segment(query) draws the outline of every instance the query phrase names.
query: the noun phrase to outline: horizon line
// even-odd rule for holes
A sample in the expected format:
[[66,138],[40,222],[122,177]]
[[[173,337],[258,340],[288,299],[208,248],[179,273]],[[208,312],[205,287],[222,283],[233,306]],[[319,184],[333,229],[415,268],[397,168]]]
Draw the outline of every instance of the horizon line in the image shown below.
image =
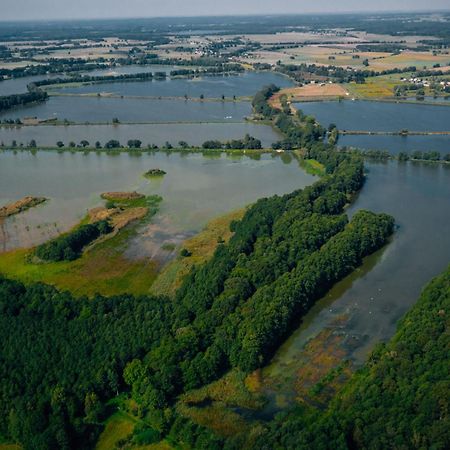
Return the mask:
[[334,15],[353,15],[382,14],[391,15],[396,14],[445,13],[450,13],[450,8],[446,9],[438,8],[436,9],[416,9],[408,10],[404,9],[386,10],[334,11],[316,11],[292,13],[293,12],[264,12],[252,14],[248,13],[241,13],[205,14],[181,15],[166,15],[144,16],[111,16],[107,17],[103,16],[70,18],[68,17],[57,17],[49,19],[41,18],[31,19],[33,18],[0,20],[0,23],[6,23],[47,22],[67,22],[100,21],[115,20],[119,21],[132,20],[171,19],[213,18],[230,17],[247,17],[245,18],[270,16],[277,17],[289,16]]

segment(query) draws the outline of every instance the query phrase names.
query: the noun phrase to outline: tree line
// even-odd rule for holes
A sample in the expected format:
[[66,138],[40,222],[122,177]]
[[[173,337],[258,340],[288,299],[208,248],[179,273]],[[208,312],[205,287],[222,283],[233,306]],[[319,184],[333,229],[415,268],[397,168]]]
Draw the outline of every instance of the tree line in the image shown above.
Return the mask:
[[109,75],[98,76],[80,75],[74,75],[69,77],[59,78],[53,78],[41,80],[36,81],[30,84],[30,87],[39,87],[58,84],[81,83],[99,83],[112,82],[135,81],[143,81],[153,79],[154,75],[150,72],[143,72],[141,73],[131,74]]

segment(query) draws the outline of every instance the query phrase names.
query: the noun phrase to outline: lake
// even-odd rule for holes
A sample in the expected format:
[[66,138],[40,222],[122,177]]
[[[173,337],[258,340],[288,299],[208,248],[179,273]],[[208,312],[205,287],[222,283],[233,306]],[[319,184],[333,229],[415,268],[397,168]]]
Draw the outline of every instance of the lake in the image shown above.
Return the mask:
[[117,140],[125,146],[129,139],[140,139],[145,147],[149,144],[163,145],[168,141],[175,147],[179,141],[186,141],[189,145],[199,146],[207,140],[216,139],[223,141],[242,138],[248,134],[261,140],[263,147],[270,148],[272,143],[283,138],[275,129],[268,125],[244,123],[230,123],[154,124],[93,125],[45,126],[0,127],[0,141],[9,146],[14,139],[18,145],[22,143],[26,146],[33,138],[39,146],[55,146],[57,141],[62,141],[66,146],[72,141],[78,144],[82,140],[87,140],[93,147],[97,140],[103,145],[111,139]]
[[306,114],[314,116],[322,125],[327,126],[331,123],[335,123],[340,130],[374,131],[387,131],[394,132],[406,129],[413,131],[450,131],[450,107],[446,106],[406,103],[402,103],[367,101],[345,101],[335,102],[310,102],[296,103],[296,106]]
[[60,120],[66,119],[78,123],[92,122],[96,123],[103,122],[111,122],[115,116],[122,122],[157,122],[200,121],[211,122],[242,121],[244,117],[249,116],[252,110],[250,102],[192,101],[166,99],[107,98],[56,96],[51,98],[46,102],[25,106],[0,113],[0,119],[34,117],[44,120],[56,118]]
[[[201,154],[158,153],[135,156],[128,154],[111,155],[91,153],[86,155],[80,153],[41,151],[34,155],[25,151],[16,153],[8,151],[0,153],[0,206],[27,195],[44,196],[51,199],[47,203],[5,220],[0,227],[0,251],[39,244],[76,224],[86,213],[87,209],[101,204],[100,193],[108,191],[136,191],[148,194],[157,194],[163,197],[160,211],[149,225],[144,226],[140,232],[138,241],[132,241],[126,254],[130,256],[156,256],[165,242],[179,243],[187,237],[199,232],[208,221],[217,216],[249,204],[264,196],[286,193],[313,183],[315,179],[302,170],[295,159],[264,154],[257,161],[246,156],[220,156],[206,157]],[[152,168],[160,168],[168,172],[164,178],[149,180],[143,177],[143,173]]]

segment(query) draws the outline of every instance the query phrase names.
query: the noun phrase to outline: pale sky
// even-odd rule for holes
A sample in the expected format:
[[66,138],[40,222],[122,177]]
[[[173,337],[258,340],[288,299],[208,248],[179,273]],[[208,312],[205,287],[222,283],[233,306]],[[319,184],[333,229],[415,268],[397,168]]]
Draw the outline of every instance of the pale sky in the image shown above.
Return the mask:
[[289,13],[382,11],[446,10],[450,8],[449,0],[378,0],[374,2],[363,0],[333,0],[329,1],[319,0],[184,0],[0,0],[0,20],[30,20],[53,19],[112,18],[178,16],[219,15],[236,15],[274,13],[282,14]]

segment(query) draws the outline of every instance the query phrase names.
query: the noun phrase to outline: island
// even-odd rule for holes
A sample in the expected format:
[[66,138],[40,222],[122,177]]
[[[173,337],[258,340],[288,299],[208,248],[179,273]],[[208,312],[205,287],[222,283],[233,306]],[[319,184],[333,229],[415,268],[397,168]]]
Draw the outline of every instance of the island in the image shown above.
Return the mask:
[[161,177],[167,174],[166,173],[164,170],[157,168],[153,169],[151,169],[147,171],[144,175],[144,177],[148,178],[157,177]]
[[8,204],[0,208],[0,218],[5,218],[14,215],[18,214],[40,204],[48,200],[44,197],[37,197],[27,196],[17,201],[9,204]]

